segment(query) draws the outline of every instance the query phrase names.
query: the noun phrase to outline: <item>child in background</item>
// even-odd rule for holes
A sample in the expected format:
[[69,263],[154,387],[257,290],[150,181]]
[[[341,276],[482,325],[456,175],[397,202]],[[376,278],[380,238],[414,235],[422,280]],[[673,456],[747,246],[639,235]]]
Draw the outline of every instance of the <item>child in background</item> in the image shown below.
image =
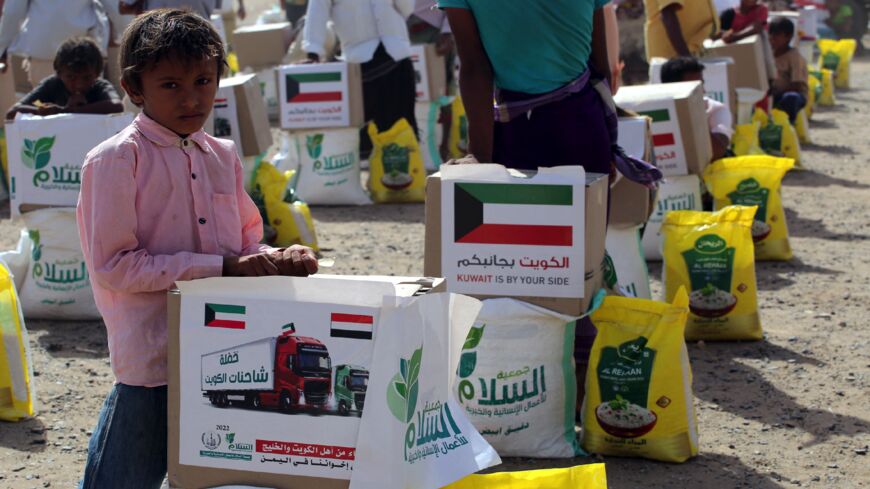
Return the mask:
[[787,113],[792,124],[796,121],[797,114],[806,106],[808,94],[808,71],[806,62],[797,49],[793,48],[789,44],[794,35],[794,24],[786,18],[778,18],[771,22],[769,29],[769,36],[770,44],[774,52],[777,76],[772,85],[771,92],[774,98],[774,107]]
[[81,37],[69,39],[61,44],[54,59],[54,67],[56,74],[45,79],[28,94],[10,109],[6,115],[6,119],[13,119],[17,113],[33,114],[44,116],[62,113],[75,113],[106,114],[122,112],[123,108],[119,95],[111,83],[100,77],[104,66],[102,53],[94,41],[88,38]]
[[740,5],[734,9],[734,14],[727,30],[722,33],[721,38],[727,43],[733,43],[750,36],[763,32],[767,25],[768,21],[768,7],[757,0],[741,0]]
[[[729,147],[733,133],[732,123],[733,118],[728,107],[717,101],[705,96],[706,110],[713,152],[713,161],[724,157]],[[705,67],[694,57],[679,57],[670,60],[662,66],[661,75],[661,83],[669,83],[689,81],[703,81],[703,71]]]
[[186,10],[157,9],[137,17],[124,33],[121,50],[122,86],[142,112],[131,125],[90,152],[84,164],[77,215],[81,244],[92,284],[95,300],[106,324],[111,364],[116,382],[104,405],[90,441],[82,488],[160,488],[167,469],[167,292],[179,281],[221,276],[306,275],[317,272],[317,262],[311,249],[299,246],[275,250],[259,244],[264,230],[258,209],[243,189],[242,165],[232,142],[207,135],[202,128],[211,110],[226,59],[221,39],[209,21]]

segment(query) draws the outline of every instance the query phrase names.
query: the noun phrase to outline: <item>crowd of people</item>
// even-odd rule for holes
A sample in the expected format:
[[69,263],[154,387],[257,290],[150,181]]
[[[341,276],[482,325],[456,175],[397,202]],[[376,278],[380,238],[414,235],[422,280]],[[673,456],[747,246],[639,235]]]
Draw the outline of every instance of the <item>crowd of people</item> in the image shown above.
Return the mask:
[[[142,111],[131,126],[93,150],[84,164],[78,218],[81,240],[97,304],[107,325],[112,367],[118,381],[107,399],[91,440],[82,488],[159,487],[166,473],[166,292],[177,281],[216,276],[308,275],[318,270],[313,250],[299,246],[276,250],[260,244],[263,226],[257,209],[242,187],[239,158],[230,143],[202,132],[227,62],[223,43],[207,19],[221,7],[221,0],[66,0],[62,8],[50,0],[5,0],[0,19],[0,48],[3,77],[26,76],[7,86],[30,88],[17,102],[8,92],[0,96],[8,120],[19,114],[108,113],[123,112],[122,94]],[[435,43],[451,74],[458,55],[458,88],[468,119],[468,156],[452,163],[496,162],[515,169],[534,169],[540,166],[581,165],[589,172],[623,176],[647,185],[662,177],[654,166],[625,156],[617,142],[617,115],[612,96],[622,81],[608,37],[608,16],[617,16],[609,0],[551,0],[544,2],[509,2],[493,0],[283,0],[278,3],[298,31],[308,64],[340,58],[361,65],[365,118],[384,131],[404,117],[415,130],[415,73],[410,59],[412,43]],[[708,38],[730,43],[764,33],[775,56],[776,78],[771,80],[773,103],[793,120],[808,101],[807,63],[791,44],[795,26],[785,18],[769,19],[765,1],[744,0],[723,10],[709,0],[648,0],[617,2],[627,11],[643,7],[645,59],[666,58],[660,77],[664,83],[701,80],[704,67],[698,59]],[[729,154],[734,116],[722,102],[705,100],[714,160]],[[828,0],[830,35],[852,32],[850,7],[835,0]],[[596,330],[587,319],[578,327],[575,354],[581,377]],[[327,50],[328,24],[340,39],[340,51]],[[247,16],[243,0],[238,0],[227,22]],[[362,141],[363,156],[372,143]]]

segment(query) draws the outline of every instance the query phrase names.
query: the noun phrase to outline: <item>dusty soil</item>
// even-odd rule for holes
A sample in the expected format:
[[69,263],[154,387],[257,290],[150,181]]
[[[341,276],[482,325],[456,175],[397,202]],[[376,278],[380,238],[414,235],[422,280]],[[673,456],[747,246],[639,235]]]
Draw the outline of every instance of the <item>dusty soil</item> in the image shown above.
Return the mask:
[[[870,139],[870,59],[864,58],[855,62],[852,90],[838,92],[838,105],[818,111],[811,126],[815,144],[803,148],[807,171],[791,173],[786,179],[783,194],[796,257],[788,263],[760,263],[757,267],[765,340],[753,343],[690,344],[698,418],[701,432],[701,455],[682,465],[605,457],[610,488],[746,487],[764,489],[796,486],[851,488],[870,486],[867,449],[870,437],[870,331],[866,304],[870,301],[870,266],[863,256],[870,248],[870,165]],[[39,409],[37,417],[18,423],[0,423],[0,488],[74,487],[82,472],[88,440],[102,402],[112,384],[104,327],[98,322],[83,323],[28,321]],[[423,237],[423,205],[387,205],[358,208],[315,208],[313,212],[324,253],[337,259],[333,273],[422,275]],[[558,467],[596,462],[601,458],[580,458],[571,460],[507,460],[506,469]],[[0,220],[0,250],[14,246],[21,222]],[[660,266],[651,265],[655,293],[661,293]]]

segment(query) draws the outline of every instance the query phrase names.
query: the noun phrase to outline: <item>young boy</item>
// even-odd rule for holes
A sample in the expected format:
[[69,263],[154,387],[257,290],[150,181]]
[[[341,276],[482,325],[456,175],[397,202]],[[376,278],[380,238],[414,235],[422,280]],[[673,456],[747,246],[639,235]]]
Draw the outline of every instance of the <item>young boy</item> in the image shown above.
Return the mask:
[[750,36],[763,32],[768,22],[768,7],[757,0],[741,0],[739,6],[733,10],[734,14],[727,30],[723,31],[721,37],[726,43],[733,43]]
[[[725,156],[730,144],[733,133],[732,123],[733,119],[728,107],[717,101],[705,96],[706,110],[714,161]],[[703,81],[703,71],[705,67],[694,57],[678,57],[668,61],[662,66],[661,75],[661,83],[669,83],[691,81]]]
[[131,125],[90,152],[84,164],[77,216],[82,246],[97,305],[107,327],[111,365],[117,381],[103,407],[90,442],[82,488],[159,488],[167,470],[167,318],[166,293],[178,281],[220,276],[305,275],[317,272],[317,262],[311,249],[297,246],[286,249],[273,249],[260,245],[263,227],[257,208],[244,191],[241,164],[232,142],[209,136],[201,129],[211,110],[226,59],[220,37],[208,21],[188,11],[160,9],[138,16],[126,30],[121,47],[122,87],[143,111]]
[[6,115],[6,119],[13,119],[17,113],[35,114],[44,116],[62,113],[77,113],[106,114],[122,112],[123,106],[117,92],[110,82],[100,77],[103,70],[103,55],[95,42],[88,38],[81,37],[68,39],[59,46],[54,61],[54,69],[56,74],[45,79],[28,94],[10,109]]
[[786,18],[778,18],[771,22],[769,29],[769,38],[771,47],[774,52],[777,75],[771,88],[771,93],[774,98],[774,107],[787,113],[792,124],[794,124],[798,113],[806,106],[808,94],[808,71],[806,62],[797,49],[790,47],[790,42],[794,34],[794,24]]

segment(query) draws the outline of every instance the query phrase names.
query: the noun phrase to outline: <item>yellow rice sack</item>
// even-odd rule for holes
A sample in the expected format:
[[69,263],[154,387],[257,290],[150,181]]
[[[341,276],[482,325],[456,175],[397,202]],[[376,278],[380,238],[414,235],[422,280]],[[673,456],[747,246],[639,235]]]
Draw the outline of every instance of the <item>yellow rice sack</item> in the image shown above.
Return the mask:
[[27,334],[12,276],[5,264],[0,263],[0,420],[13,422],[34,415],[34,399],[32,371]]
[[800,145],[796,131],[789,121],[788,114],[783,111],[774,108],[767,123],[761,126],[759,133],[760,144],[765,153],[774,156],[781,156],[792,158],[798,166],[800,163]]
[[819,69],[830,69],[834,74],[834,80],[836,88],[849,88],[850,84],[851,62],[857,48],[857,41],[853,39],[832,40],[828,39],[822,39],[818,41],[818,45],[820,52],[818,63]]
[[450,158],[460,158],[465,157],[468,153],[468,124],[465,110],[460,96],[456,96],[453,101],[451,109],[452,113],[450,131],[448,141]]
[[663,237],[665,298],[670,301],[677,297],[684,286],[690,290],[689,306],[690,312],[686,332],[686,340],[762,340],[762,332],[758,310],[755,265],[755,250],[750,229],[758,207],[730,206],[715,212],[673,211],[666,215],[662,227]]
[[417,138],[412,127],[406,119],[402,118],[387,131],[378,133],[375,123],[369,123],[368,132],[374,146],[370,158],[370,169],[368,187],[374,201],[380,203],[423,202],[425,198],[425,183],[426,173]]
[[836,99],[834,91],[833,71],[828,69],[822,69],[818,71],[809,71],[810,77],[815,78],[821,83],[821,92],[816,91],[816,101],[818,106],[834,106],[836,103]]
[[601,307],[589,317],[598,330],[591,352],[586,380],[586,396],[582,411],[583,417],[582,444],[587,451],[599,454],[648,458],[668,462],[683,462],[698,454],[698,430],[693,401],[691,368],[684,338],[689,299],[683,288],[674,293],[673,304],[633,298],[606,297]]
[[735,154],[739,156],[750,155],[761,155],[765,154],[763,150],[760,146],[759,133],[760,125],[757,121],[749,124],[742,124],[736,126],[734,135],[732,139],[732,149]]
[[811,144],[811,141],[809,133],[809,121],[808,123],[809,116],[806,108],[800,111],[797,115],[794,127],[800,144]]
[[476,474],[467,477],[446,487],[445,489],[607,489],[605,464],[598,463],[565,468],[547,469],[511,472],[505,472],[481,475]]
[[805,109],[807,112],[807,117],[811,118],[816,107],[818,99],[821,94],[822,88],[820,79],[813,76],[808,76],[808,101]]
[[703,176],[706,186],[714,198],[714,209],[719,210],[731,205],[758,206],[751,229],[752,237],[755,244],[755,256],[757,260],[789,260],[792,256],[792,250],[789,243],[787,222],[781,198],[781,182],[786,173],[794,167],[793,159],[766,156],[745,156],[718,160],[706,168]]
[[281,172],[268,162],[261,162],[257,169],[255,177],[255,188],[252,194],[252,198],[258,206],[266,226],[265,234],[268,244],[278,247],[286,247],[296,244],[308,246],[317,251],[318,247],[315,229],[308,205],[304,202],[294,199],[288,185],[294,175],[294,171]]

